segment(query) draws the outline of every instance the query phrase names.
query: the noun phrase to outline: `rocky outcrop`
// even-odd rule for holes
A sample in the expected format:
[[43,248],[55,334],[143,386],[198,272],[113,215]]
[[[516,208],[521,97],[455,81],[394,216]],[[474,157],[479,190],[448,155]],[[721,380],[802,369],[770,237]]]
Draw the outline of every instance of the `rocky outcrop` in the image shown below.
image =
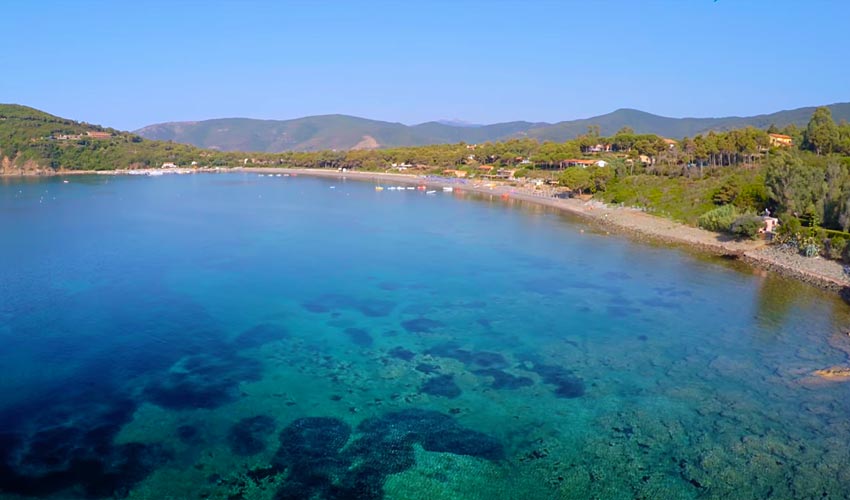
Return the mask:
[[850,367],[836,366],[837,367],[832,367],[814,371],[813,374],[823,379],[838,381],[845,381],[850,380]]

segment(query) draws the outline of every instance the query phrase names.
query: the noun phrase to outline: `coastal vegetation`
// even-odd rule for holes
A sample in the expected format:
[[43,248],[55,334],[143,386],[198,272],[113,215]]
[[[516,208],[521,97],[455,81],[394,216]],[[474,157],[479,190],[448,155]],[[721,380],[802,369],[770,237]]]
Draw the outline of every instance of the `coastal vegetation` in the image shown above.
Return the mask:
[[145,139],[139,135],[65,119],[23,106],[1,105],[0,110],[0,156],[3,172],[30,171],[138,169],[168,166],[193,167],[288,167],[405,172],[508,182],[522,181],[580,195],[588,194],[609,203],[642,208],[648,212],[717,231],[753,238],[754,215],[769,212],[782,220],[778,241],[797,246],[804,253],[846,258],[850,225],[850,124],[835,122],[828,107],[816,108],[804,128],[792,123],[781,128],[769,124],[766,129],[747,127],[674,139],[652,134],[642,134],[627,126],[605,137],[600,126],[591,125],[577,138],[560,142],[518,138],[495,142],[440,144],[380,149],[297,151],[277,153],[249,153],[203,149],[183,144]]

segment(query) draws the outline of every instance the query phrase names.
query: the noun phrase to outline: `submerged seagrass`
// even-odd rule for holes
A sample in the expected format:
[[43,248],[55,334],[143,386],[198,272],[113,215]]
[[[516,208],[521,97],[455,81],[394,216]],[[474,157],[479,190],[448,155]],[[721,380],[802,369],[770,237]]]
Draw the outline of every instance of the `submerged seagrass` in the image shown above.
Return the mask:
[[89,498],[529,498],[846,498],[850,493],[850,384],[813,377],[815,370],[848,365],[848,307],[828,294],[736,265],[602,234],[548,209],[459,193],[430,195],[414,190],[375,191],[370,184],[339,180],[224,174],[143,178],[110,176],[0,182],[0,342],[0,395],[0,498],[36,497]]

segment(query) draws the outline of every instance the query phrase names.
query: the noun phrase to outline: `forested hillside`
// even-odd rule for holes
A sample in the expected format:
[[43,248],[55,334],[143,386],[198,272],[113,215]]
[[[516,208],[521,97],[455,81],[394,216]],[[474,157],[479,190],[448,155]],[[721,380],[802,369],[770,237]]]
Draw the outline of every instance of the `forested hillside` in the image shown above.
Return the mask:
[[[597,126],[602,135],[612,135],[622,127],[629,127],[638,133],[677,138],[715,131],[731,130],[750,126],[765,129],[772,125],[781,128],[792,124],[798,127],[804,127],[815,108],[811,107],[749,117],[701,118],[669,118],[631,109],[622,109],[600,116],[551,124],[520,121],[478,126],[463,126],[442,122],[429,122],[413,126],[341,115],[314,116],[290,120],[258,120],[242,118],[231,118],[189,122],[162,123],[142,128],[136,132],[147,139],[166,140],[225,151],[278,152],[286,151],[314,151],[330,149],[366,149],[455,143],[459,142],[478,143],[524,138],[561,142],[578,137],[586,131],[588,126]],[[828,105],[836,121],[850,120],[850,103]]]

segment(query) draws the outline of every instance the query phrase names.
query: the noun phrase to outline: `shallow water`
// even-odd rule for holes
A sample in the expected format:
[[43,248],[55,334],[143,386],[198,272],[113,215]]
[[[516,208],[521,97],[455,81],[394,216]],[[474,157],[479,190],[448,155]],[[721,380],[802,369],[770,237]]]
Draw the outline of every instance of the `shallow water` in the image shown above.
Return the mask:
[[830,294],[735,264],[612,236],[549,209],[459,193],[374,190],[371,183],[324,179],[225,174],[148,178],[95,176],[0,183],[0,341],[0,498],[376,498],[399,499],[476,498],[850,498],[850,384],[818,382],[811,371],[848,362],[850,308]]

